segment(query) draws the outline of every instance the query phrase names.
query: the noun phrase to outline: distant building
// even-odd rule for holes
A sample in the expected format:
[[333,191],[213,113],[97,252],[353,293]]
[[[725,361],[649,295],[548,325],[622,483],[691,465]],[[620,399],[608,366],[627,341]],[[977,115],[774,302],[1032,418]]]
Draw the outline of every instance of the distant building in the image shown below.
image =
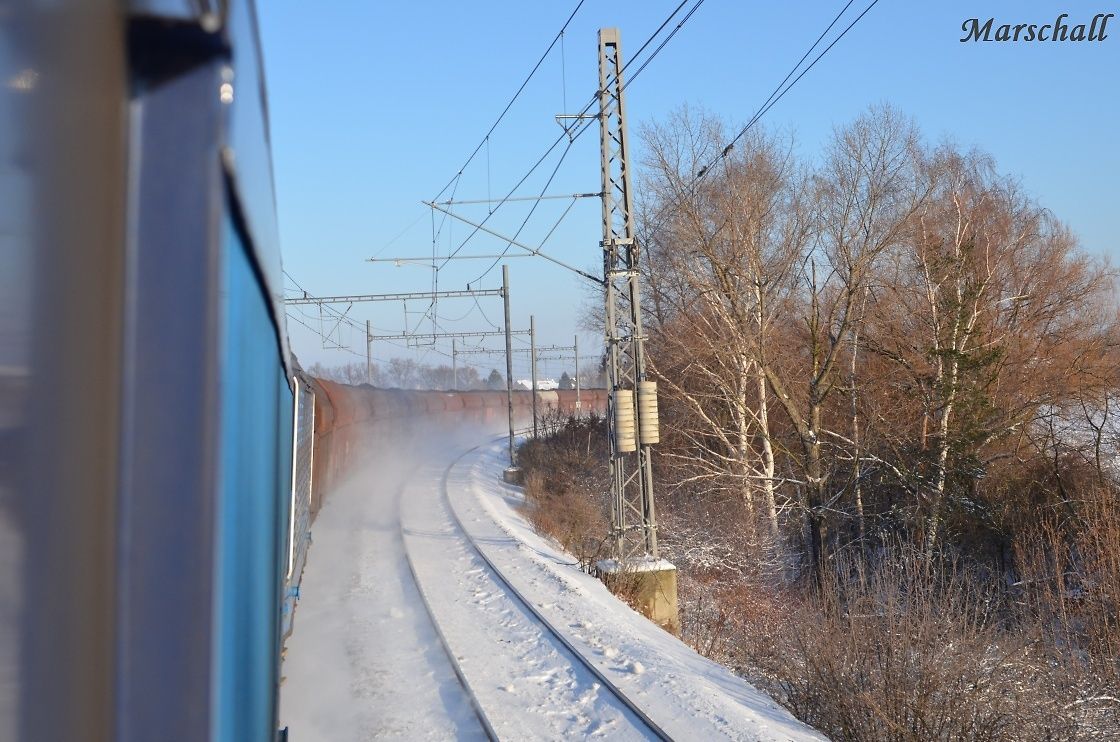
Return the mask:
[[[537,379],[537,391],[543,391],[555,390],[559,388],[559,383],[554,379]],[[529,379],[520,379],[515,382],[515,388],[525,390],[532,390],[532,381]]]

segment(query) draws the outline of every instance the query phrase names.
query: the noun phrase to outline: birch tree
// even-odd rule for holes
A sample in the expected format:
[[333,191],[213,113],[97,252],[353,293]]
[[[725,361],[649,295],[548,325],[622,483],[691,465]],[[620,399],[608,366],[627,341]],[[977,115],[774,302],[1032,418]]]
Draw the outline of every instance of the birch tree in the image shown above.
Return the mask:
[[695,184],[692,174],[719,151],[720,141],[727,141],[716,122],[692,116],[686,110],[666,126],[646,128],[644,136],[649,152],[644,230],[648,236],[646,264],[656,326],[654,369],[679,413],[672,418],[672,430],[685,445],[664,454],[675,466],[681,483],[703,482],[710,487],[731,489],[742,502],[751,525],[761,508],[769,540],[776,541],[779,535],[779,503],[775,446],[771,428],[769,391],[761,361],[775,321],[789,295],[789,280],[810,234],[805,214],[805,178],[793,159],[789,144],[761,134],[749,137],[703,181]]
[[1108,334],[1102,303],[1110,289],[1109,272],[1079,252],[1069,231],[1023,194],[1014,181],[997,175],[989,158],[976,153],[963,154],[948,146],[940,148],[926,165],[937,188],[917,218],[911,236],[896,256],[896,269],[881,286],[871,343],[895,362],[900,372],[911,377],[923,401],[921,446],[926,458],[919,465],[917,489],[925,515],[923,538],[927,556],[936,547],[954,479],[963,493],[969,490],[995,458],[1010,454],[998,445],[1063,403],[1087,379],[1085,361]]
[[830,468],[824,458],[824,442],[831,430],[826,430],[824,414],[829,398],[836,389],[845,347],[858,322],[862,298],[885,254],[902,241],[932,188],[921,165],[922,154],[915,126],[890,108],[875,108],[836,132],[826,161],[813,179],[814,242],[799,264],[798,292],[790,308],[797,312],[799,363],[780,365],[764,354],[760,359],[762,371],[797,434],[804,485],[805,535],[813,578],[818,579],[825,555],[830,512],[843,490],[832,488]]

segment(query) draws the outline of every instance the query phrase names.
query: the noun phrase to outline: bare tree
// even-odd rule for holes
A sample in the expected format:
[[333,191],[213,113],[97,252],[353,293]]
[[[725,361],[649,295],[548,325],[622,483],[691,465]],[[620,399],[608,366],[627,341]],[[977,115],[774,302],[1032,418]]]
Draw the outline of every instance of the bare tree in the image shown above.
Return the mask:
[[379,386],[383,383],[381,367],[373,363],[367,377],[367,366],[364,361],[337,365],[328,367],[318,362],[311,365],[307,370],[310,375],[353,385],[371,383],[375,386]]
[[749,528],[755,523],[756,496],[760,494],[769,538],[776,542],[779,532],[776,461],[769,416],[769,392],[762,366],[768,336],[783,301],[790,274],[804,248],[809,233],[803,209],[805,182],[792,157],[790,144],[761,134],[745,138],[720,169],[696,187],[691,176],[700,163],[708,160],[724,138],[720,125],[710,119],[693,116],[685,109],[668,126],[647,128],[643,133],[650,150],[648,189],[643,198],[643,233],[649,235],[647,268],[656,334],[651,364],[677,409],[671,429],[685,444],[685,448],[664,453],[676,464],[683,483],[702,482],[733,491],[745,506]]
[[894,269],[880,285],[880,300],[875,303],[874,344],[912,378],[923,399],[922,450],[929,452],[917,488],[926,512],[924,535],[927,556],[936,545],[953,471],[973,482],[988,462],[985,457],[1005,454],[991,447],[1059,404],[1071,393],[1071,382],[1082,386],[1086,352],[1104,342],[1101,303],[1111,286],[1108,273],[1085,257],[1074,253],[1076,244],[1066,229],[1021,193],[1013,181],[996,175],[990,159],[976,153],[962,154],[947,145],[937,151],[926,167],[937,185],[935,193],[918,216],[911,236],[895,255]]
[[[1046,450],[1056,462],[1069,452],[1075,426],[1103,481],[1104,422],[1112,412],[1116,323],[1112,272],[1080,253],[1068,230],[1026,196],[982,155],[923,146],[913,124],[888,107],[878,107],[836,131],[826,159],[812,170],[798,164],[790,142],[755,131],[726,153],[719,123],[684,110],[664,124],[645,128],[648,148],[639,233],[645,252],[651,366],[665,391],[665,440],[659,458],[679,491],[720,493],[740,501],[752,542],[780,540],[785,508],[796,503],[809,566],[816,577],[829,550],[843,547],[847,537],[866,543],[870,518],[885,518],[893,529],[913,529],[929,558],[940,537],[948,504],[970,503],[978,515],[1002,492],[985,484],[991,471]],[[720,163],[697,182],[696,169],[721,154]]]
[[828,513],[843,490],[834,493],[830,483],[831,472],[823,457],[824,438],[831,432],[825,429],[824,409],[836,386],[845,345],[858,320],[865,291],[888,251],[900,243],[932,189],[921,164],[922,154],[915,126],[890,108],[880,106],[835,133],[828,160],[814,179],[815,241],[800,263],[795,307],[800,331],[797,363],[781,365],[765,355],[760,359],[763,372],[796,432],[801,450],[800,467],[804,477],[805,531],[812,573],[819,580],[828,534]]

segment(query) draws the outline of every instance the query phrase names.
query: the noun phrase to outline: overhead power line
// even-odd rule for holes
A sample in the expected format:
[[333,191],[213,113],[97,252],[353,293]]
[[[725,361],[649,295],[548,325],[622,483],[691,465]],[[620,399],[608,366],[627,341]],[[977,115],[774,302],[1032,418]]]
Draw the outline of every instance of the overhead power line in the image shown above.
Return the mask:
[[741,138],[848,33],[880,0],[874,0],[826,47],[787,85],[786,84],[798,69],[852,5],[855,0],[849,0],[841,10],[755,113],[718,155],[698,170],[693,179],[684,190],[688,190],[707,174],[713,166],[727,157]]
[[410,292],[379,294],[328,296],[309,296],[286,298],[282,301],[287,305],[294,305],[371,302],[423,299],[472,297],[481,296],[501,296],[504,291],[500,288],[495,289],[457,290],[434,292]]
[[[504,199],[504,202],[534,201],[568,199],[591,198],[600,198],[602,193],[582,193],[511,197]],[[475,204],[490,204],[495,202],[491,199],[475,199],[471,200],[448,200],[434,202],[445,206]]]
[[[325,341],[328,339],[321,331],[304,322],[297,317],[290,313],[288,313],[287,318],[294,321],[298,324],[318,335]],[[363,356],[347,346],[339,345],[334,346],[334,349],[348,352],[356,356],[364,358]]]
[[586,0],[579,1],[559,31],[555,36],[510,100],[488,130],[479,143],[456,173],[432,200],[437,201],[463,173],[473,160],[488,142],[490,137],[558,42],[562,39],[565,31],[583,5]]
[[[645,59],[632,76],[628,78],[623,77],[629,63],[625,63],[619,71],[619,77],[624,80],[622,89],[626,88],[666,46],[699,8],[705,0],[696,0],[693,5],[668,35],[663,39],[655,50]],[[587,121],[584,125],[577,124],[578,129],[574,135],[565,128],[569,141],[542,191],[542,196],[548,189],[576,140],[597,117],[586,118],[586,112],[598,97],[598,90],[596,96],[580,114],[576,116],[577,121]],[[682,9],[689,0],[682,1],[638,50],[635,58],[642,53]],[[519,236],[533,215],[539,201],[529,211],[514,236]],[[499,260],[494,260],[472,283],[482,280],[497,264]],[[570,211],[573,201],[550,230],[549,237],[553,233]],[[598,283],[602,282],[582,271],[576,270],[581,276],[588,277]],[[502,252],[503,256],[510,250],[511,242]]]
[[[541,157],[536,160],[508,193],[499,200],[491,212],[449,254],[448,259],[452,258],[458,254],[482,228],[489,220],[518,190],[547,159],[564,140],[568,140],[568,145],[564,152],[565,157],[574,142],[587,130],[596,115],[585,119],[583,124],[577,127],[574,134],[569,130],[565,130],[550,144]],[[637,62],[638,58],[674,19],[687,4],[689,0],[682,0],[639,48],[638,52],[622,67],[619,74],[624,75],[631,65]],[[695,0],[694,4],[669,35],[639,66],[639,71],[645,68],[665,47],[669,39],[676,35],[705,0]],[[597,90],[574,118],[581,119],[597,104],[599,97]],[[447,264],[445,260],[437,270]],[[441,191],[441,195],[451,183]]]
[[365,262],[378,263],[393,263],[399,267],[404,264],[432,264],[436,261],[440,260],[453,259],[457,260],[500,259],[504,257],[536,257],[535,253],[516,253],[514,254],[492,254],[462,255],[451,258],[447,256],[422,257],[414,256],[387,257],[383,258],[377,257],[367,258]]
[[[330,315],[338,319],[340,323],[346,324],[356,329],[363,329],[344,313],[337,310],[327,305],[320,305],[320,311],[324,310]],[[303,293],[305,296],[309,294],[304,287],[297,282],[285,269],[283,273],[296,287],[299,291]]]
[[[705,0],[698,0],[676,26],[661,42],[651,55],[644,61],[632,75],[625,79],[623,90],[635,80],[654,58],[659,54],[672,38],[676,35],[703,3]],[[655,35],[651,36],[632,59],[636,58],[648,45],[657,33],[659,33],[681,9],[686,2],[682,2],[658,30]],[[629,62],[622,67],[622,72],[626,72]]]
[[[384,335],[370,335],[368,339],[373,340],[403,340],[410,341],[447,339],[452,338],[480,338],[504,336],[505,331],[475,331],[471,332],[414,333],[407,333]],[[517,335],[531,335],[531,330],[510,330],[508,334],[512,336]]]
[[[534,205],[514,235],[515,241],[533,216],[540,199],[544,196],[575,141],[591,125],[589,120],[573,134],[569,131],[563,132],[515,185],[473,229],[433,270],[433,292],[435,291],[438,272],[451,259],[455,258],[478,232],[485,230],[485,225],[496,211],[509,200],[513,199],[516,192],[549,157],[564,139],[568,139],[568,143],[541,192],[534,201]],[[488,148],[490,137],[557,43],[563,39],[564,33],[585,1],[580,0],[566,21],[518,89],[459,170],[439,192],[433,201],[438,200],[449,188],[456,187],[459,179],[465,169],[484,148]],[[639,48],[638,52],[619,72],[620,77],[659,36],[688,4],[689,0],[682,0]],[[694,0],[692,7],[646,59],[641,62],[635,77],[664,49],[666,45],[682,28],[705,0]],[[583,108],[579,116],[586,114],[598,100],[600,91],[596,91]],[[496,259],[475,281],[480,280],[498,264]],[[569,211],[565,212],[549,233],[554,232]],[[433,219],[433,253],[437,234]],[[426,315],[437,311],[434,300]],[[502,255],[506,255],[512,246],[508,241]],[[454,201],[454,191],[448,201]],[[493,202],[488,194],[487,202]],[[433,265],[438,260],[433,256]],[[436,320],[433,314],[432,319],[434,325]],[[585,274],[577,269],[576,273]],[[536,253],[543,256],[538,249]]]
[[[432,208],[437,209],[477,229],[488,233],[507,242],[507,251],[510,246],[516,246],[535,256],[541,257],[580,275],[589,280],[596,283],[602,283],[601,279],[555,258],[542,252],[540,247],[534,248],[518,241],[516,233],[513,237],[508,237],[489,228],[480,223],[475,222],[436,205],[429,203]],[[495,260],[491,267],[506,254],[504,250]],[[549,234],[556,230],[557,223]],[[470,283],[481,280],[481,276]],[[449,260],[455,256],[448,256]]]
[[[357,332],[366,333],[367,328],[344,313],[337,310],[325,303],[320,303],[318,307],[320,311],[319,321],[322,321],[322,312],[337,320],[335,328],[344,325]],[[333,343],[328,334],[324,334],[321,328],[317,329],[293,314],[293,311],[299,312],[305,320],[315,321],[315,317],[309,316],[301,311],[297,304],[292,311],[287,311],[286,316],[317,335],[325,342]],[[340,343],[334,343],[331,347],[337,350],[342,350],[361,358],[365,357],[351,348]],[[283,274],[298,290],[307,295],[307,290],[284,269]],[[402,345],[386,338],[391,346],[403,349],[408,349],[408,344]],[[446,357],[451,357],[447,354],[437,349],[431,349],[436,353]],[[502,290],[498,289],[496,291],[500,294]]]

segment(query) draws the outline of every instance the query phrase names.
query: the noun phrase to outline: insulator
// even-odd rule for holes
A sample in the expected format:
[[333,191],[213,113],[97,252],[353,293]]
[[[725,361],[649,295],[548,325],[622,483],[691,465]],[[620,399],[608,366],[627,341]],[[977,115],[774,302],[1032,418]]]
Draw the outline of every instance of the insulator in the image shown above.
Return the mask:
[[638,419],[640,438],[643,445],[651,445],[659,442],[659,422],[657,396],[657,386],[655,381],[639,381],[638,386]]
[[614,431],[618,452],[632,452],[636,450],[634,395],[633,390],[621,388],[616,390],[614,397],[615,429]]

